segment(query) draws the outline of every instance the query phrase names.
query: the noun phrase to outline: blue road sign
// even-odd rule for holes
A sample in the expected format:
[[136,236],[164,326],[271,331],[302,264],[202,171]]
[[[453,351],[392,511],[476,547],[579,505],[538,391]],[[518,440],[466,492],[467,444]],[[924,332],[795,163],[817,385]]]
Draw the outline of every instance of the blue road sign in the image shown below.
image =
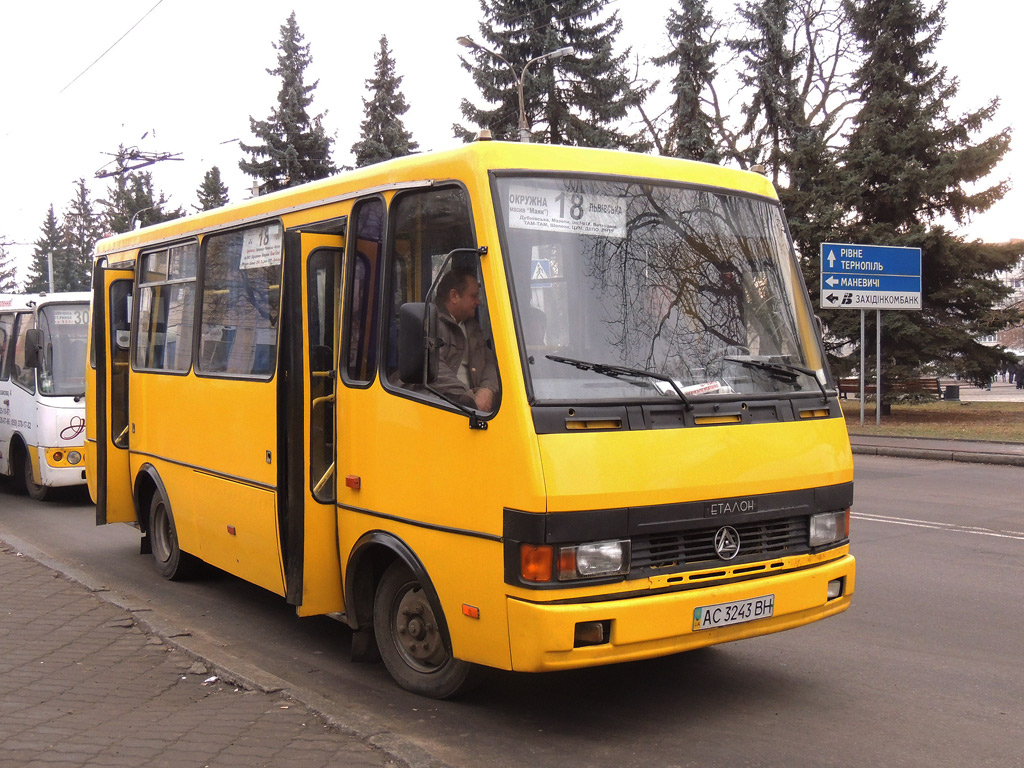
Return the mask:
[[921,310],[921,248],[849,244],[822,243],[821,248],[821,295],[820,304],[822,308]]

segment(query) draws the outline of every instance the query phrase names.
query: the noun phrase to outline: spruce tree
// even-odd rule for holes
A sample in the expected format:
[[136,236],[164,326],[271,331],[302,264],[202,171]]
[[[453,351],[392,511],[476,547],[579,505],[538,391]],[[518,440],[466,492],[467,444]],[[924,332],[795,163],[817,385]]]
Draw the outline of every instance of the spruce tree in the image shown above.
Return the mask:
[[208,211],[226,205],[229,201],[229,192],[227,187],[223,184],[220,171],[218,166],[213,166],[204,176],[203,181],[197,192],[199,205],[194,207],[200,211]]
[[64,256],[60,270],[55,269],[55,288],[59,291],[82,291],[90,289],[92,266],[95,244],[102,236],[103,232],[99,218],[93,209],[84,179],[79,179],[75,186],[75,193],[65,213],[63,226]]
[[672,156],[718,163],[720,158],[715,139],[714,118],[705,111],[702,101],[702,94],[712,83],[717,71],[714,60],[719,44],[712,37],[717,25],[708,8],[708,0],[679,0],[679,9],[671,9],[666,28],[673,47],[669,53],[651,60],[655,65],[675,67],[671,91],[674,98],[670,113],[670,122],[660,152]]
[[336,170],[330,157],[332,141],[321,124],[325,112],[311,118],[308,113],[318,81],[306,86],[303,75],[311,62],[310,46],[305,44],[293,11],[280,29],[280,42],[272,46],[278,51],[276,68],[267,70],[268,74],[282,78],[276,106],[266,120],[258,121],[250,116],[250,128],[259,143],[252,144],[240,143],[240,148],[250,156],[238,164],[241,170],[259,181],[261,193],[268,193],[328,176]]
[[8,243],[0,240],[0,293],[13,293],[18,292],[17,284],[15,279],[16,275],[16,270],[13,257],[7,250]]
[[[495,139],[518,139],[519,111],[518,86],[525,65],[534,58],[570,45],[575,49],[574,55],[539,61],[530,66],[523,81],[523,101],[533,140],[549,143],[612,148],[647,149],[649,144],[637,134],[627,134],[615,126],[643,101],[646,91],[634,87],[625,68],[631,50],[614,55],[615,39],[623,27],[617,12],[607,13],[608,0],[481,0],[484,21],[479,25],[484,47],[495,53],[477,48],[461,61],[491,108],[479,107],[464,99],[460,108],[464,117],[481,127],[490,129]],[[458,124],[453,126],[455,135],[469,140],[476,132]]]
[[35,242],[31,261],[29,265],[25,289],[28,293],[50,292],[50,264],[53,268],[56,288],[56,277],[65,259],[64,238],[53,205],[50,205],[41,228],[41,236]]
[[412,134],[406,130],[401,118],[409,108],[400,89],[402,77],[395,74],[395,64],[385,35],[379,40],[380,50],[375,56],[375,73],[373,78],[365,81],[371,96],[363,99],[365,118],[360,125],[360,139],[351,147],[356,159],[356,166],[360,167],[410,154],[418,148],[418,143],[412,139]]
[[[846,3],[852,27],[865,55],[855,83],[863,101],[842,159],[842,204],[851,216],[838,241],[922,248],[923,311],[887,311],[883,317],[883,373],[888,376],[914,376],[925,364],[938,363],[940,372],[955,372],[973,381],[987,381],[1002,364],[1001,351],[981,345],[976,339],[996,332],[1021,315],[1010,308],[998,309],[1008,290],[994,275],[1012,266],[1017,255],[1013,247],[970,242],[951,232],[938,221],[947,214],[960,225],[988,208],[1006,192],[1006,182],[986,185],[986,180],[1009,147],[1009,128],[977,141],[973,138],[995,117],[998,99],[958,118],[950,117],[949,106],[959,86],[931,57],[943,28],[944,2],[926,11],[919,0],[860,0]],[[835,311],[828,318],[832,332],[852,340],[859,337],[858,313]],[[984,186],[976,192],[968,188],[979,181]]]
[[798,94],[796,69],[803,56],[789,45],[789,15],[794,0],[749,0],[737,10],[748,25],[748,37],[729,41],[730,46],[741,55],[745,67],[739,72],[740,81],[752,91],[751,99],[742,108],[745,119],[741,132],[751,138],[745,161],[765,163],[774,182],[778,183],[785,161],[786,152],[792,148],[792,139],[798,129],[802,109]]

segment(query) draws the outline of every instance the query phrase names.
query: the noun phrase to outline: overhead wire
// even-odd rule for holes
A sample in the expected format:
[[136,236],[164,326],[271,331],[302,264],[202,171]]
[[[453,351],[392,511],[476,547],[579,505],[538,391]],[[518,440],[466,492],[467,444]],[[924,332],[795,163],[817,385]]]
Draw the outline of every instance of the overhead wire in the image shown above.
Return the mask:
[[90,64],[72,80],[63,87],[58,93],[59,96],[84,75],[103,58],[126,37],[161,4],[164,0],[157,0],[156,4],[140,18],[123,34]]

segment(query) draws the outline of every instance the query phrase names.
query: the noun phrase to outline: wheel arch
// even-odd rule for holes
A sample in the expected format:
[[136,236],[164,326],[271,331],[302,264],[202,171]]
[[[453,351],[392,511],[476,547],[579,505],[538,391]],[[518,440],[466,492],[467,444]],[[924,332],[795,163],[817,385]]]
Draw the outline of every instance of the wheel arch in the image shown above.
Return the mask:
[[7,473],[12,479],[12,485],[15,490],[22,491],[27,491],[24,481],[24,467],[22,462],[32,462],[31,447],[23,434],[19,431],[14,431],[11,435],[7,450]]
[[7,472],[12,478],[16,475],[19,468],[17,461],[24,452],[27,459],[28,448],[28,444],[22,433],[18,431],[13,431],[8,444],[7,453]]
[[159,473],[153,465],[147,462],[140,469],[133,484],[133,504],[137,521],[143,533],[148,535],[150,522],[148,511],[154,495],[158,492],[162,495],[169,508],[173,509],[171,502]]
[[376,588],[387,568],[395,561],[400,561],[410,570],[421,585],[435,615],[447,653],[452,654],[451,641],[446,616],[435,588],[424,566],[409,545],[392,534],[378,530],[365,533],[354,545],[347,562],[345,574],[345,594],[347,621],[354,630],[373,629],[373,610]]

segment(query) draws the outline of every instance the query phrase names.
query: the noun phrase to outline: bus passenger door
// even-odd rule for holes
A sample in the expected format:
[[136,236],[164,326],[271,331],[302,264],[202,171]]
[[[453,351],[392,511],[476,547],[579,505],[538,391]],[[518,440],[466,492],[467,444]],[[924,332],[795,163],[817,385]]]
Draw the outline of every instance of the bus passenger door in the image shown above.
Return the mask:
[[91,364],[87,366],[87,373],[92,379],[87,389],[87,477],[90,493],[96,504],[96,525],[117,522],[134,522],[136,518],[133,501],[129,462],[129,415],[128,382],[130,366],[130,326],[134,269],[107,266],[104,260],[95,268],[92,308]]
[[[292,316],[292,326],[301,325],[302,367],[301,418],[281,427],[293,435],[289,449],[288,514],[285,535],[285,554],[288,601],[296,605],[299,616],[343,611],[340,567],[337,544],[335,446],[335,408],[338,348],[337,339],[341,262],[344,244],[342,234],[303,233],[299,234],[302,271],[302,318]],[[301,444],[305,458],[300,469],[297,465],[297,443]],[[292,354],[293,367],[298,367],[298,357]],[[343,231],[343,223],[339,221],[338,230]]]

